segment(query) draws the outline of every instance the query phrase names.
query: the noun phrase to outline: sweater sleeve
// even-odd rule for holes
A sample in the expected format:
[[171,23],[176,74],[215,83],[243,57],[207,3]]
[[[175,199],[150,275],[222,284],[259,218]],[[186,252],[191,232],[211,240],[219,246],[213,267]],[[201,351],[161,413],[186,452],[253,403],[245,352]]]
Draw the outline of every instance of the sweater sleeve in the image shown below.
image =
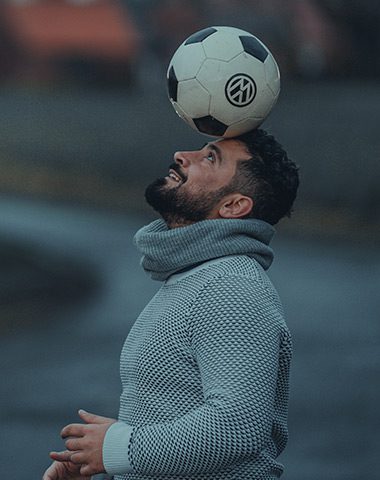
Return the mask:
[[143,426],[133,427],[126,424],[114,425],[106,437],[103,447],[104,463],[108,474],[120,474],[132,472],[144,475],[193,475],[219,471],[259,455],[270,439],[274,413],[281,330],[281,314],[269,292],[262,286],[243,276],[231,276],[212,281],[203,288],[193,305],[188,319],[190,340],[201,378],[203,391],[203,403],[186,414],[173,421]]

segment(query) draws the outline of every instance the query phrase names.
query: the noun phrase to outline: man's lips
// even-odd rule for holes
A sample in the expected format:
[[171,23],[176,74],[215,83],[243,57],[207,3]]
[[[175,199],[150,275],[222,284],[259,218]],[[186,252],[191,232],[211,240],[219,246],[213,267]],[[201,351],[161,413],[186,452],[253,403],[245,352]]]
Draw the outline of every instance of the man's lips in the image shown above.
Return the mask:
[[172,179],[178,183],[179,183],[183,182],[183,178],[181,177],[179,173],[177,173],[174,169],[170,169],[169,172],[168,177]]

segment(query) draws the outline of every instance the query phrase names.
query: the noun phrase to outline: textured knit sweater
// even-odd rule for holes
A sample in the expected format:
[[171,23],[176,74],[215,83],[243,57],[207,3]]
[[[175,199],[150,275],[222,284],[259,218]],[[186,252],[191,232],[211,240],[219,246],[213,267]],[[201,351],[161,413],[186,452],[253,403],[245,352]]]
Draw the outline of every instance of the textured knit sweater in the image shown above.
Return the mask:
[[170,230],[162,220],[157,220],[137,232],[134,241],[142,253],[142,266],[155,279],[163,281],[162,286],[134,323],[122,349],[120,366],[122,385],[119,420],[108,429],[103,444],[103,459],[106,471],[118,480],[265,480],[279,478],[284,468],[276,459],[286,445],[289,372],[292,348],[290,335],[284,319],[283,309],[277,293],[265,271],[271,264],[273,256],[269,243],[274,233],[272,226],[260,220],[219,219],[202,221],[191,225]]

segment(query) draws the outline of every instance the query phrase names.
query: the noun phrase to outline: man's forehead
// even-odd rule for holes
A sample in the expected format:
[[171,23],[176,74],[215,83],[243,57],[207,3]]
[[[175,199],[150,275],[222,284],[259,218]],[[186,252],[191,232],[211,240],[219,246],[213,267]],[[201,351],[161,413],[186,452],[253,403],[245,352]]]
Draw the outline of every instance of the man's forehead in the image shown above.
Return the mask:
[[244,142],[241,141],[234,138],[221,138],[214,141],[208,142],[209,146],[211,144],[217,145],[223,153],[224,152],[229,153],[233,155],[236,154],[240,158],[245,155],[249,159],[251,156],[247,147]]

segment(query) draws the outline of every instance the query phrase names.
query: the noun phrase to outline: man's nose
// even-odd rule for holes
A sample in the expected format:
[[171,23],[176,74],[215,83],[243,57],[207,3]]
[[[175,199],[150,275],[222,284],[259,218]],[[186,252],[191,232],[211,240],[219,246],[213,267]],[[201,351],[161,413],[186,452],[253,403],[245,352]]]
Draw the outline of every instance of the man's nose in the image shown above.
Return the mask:
[[192,153],[194,152],[179,151],[174,153],[174,161],[180,165],[185,168],[189,166],[192,160]]

